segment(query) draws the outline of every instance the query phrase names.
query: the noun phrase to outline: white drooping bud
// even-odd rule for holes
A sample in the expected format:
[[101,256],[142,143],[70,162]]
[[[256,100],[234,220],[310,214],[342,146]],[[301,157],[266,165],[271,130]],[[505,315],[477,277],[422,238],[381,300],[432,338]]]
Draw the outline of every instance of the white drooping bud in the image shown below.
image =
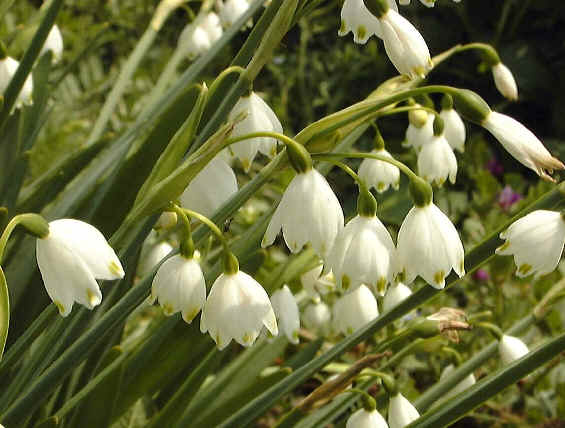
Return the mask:
[[536,210],[516,221],[505,231],[500,234],[500,238],[506,241],[503,245],[496,249],[496,254],[503,255],[513,255],[517,269],[516,274],[520,277],[525,277],[534,273],[536,279],[555,270],[561,258],[565,242],[565,220],[560,212],[545,210]]
[[300,322],[299,309],[295,298],[287,285],[284,285],[281,289],[277,290],[271,297],[271,302],[278,322],[279,332],[284,333],[289,341],[294,344],[298,344],[299,340],[298,333],[300,326]]
[[333,271],[338,287],[345,291],[349,291],[363,284],[368,285],[383,296],[387,285],[391,281],[393,273],[392,262],[395,252],[395,246],[387,229],[376,216],[368,217],[358,215],[352,219],[338,235],[332,248],[327,258],[326,268]]
[[363,407],[352,414],[347,421],[346,428],[388,428],[388,425],[386,421],[382,416],[376,409],[371,411],[365,410]]
[[309,304],[304,311],[302,318],[302,322],[306,328],[314,332],[323,336],[327,335],[330,331],[331,311],[327,304],[322,302]]
[[462,153],[464,152],[464,146],[466,138],[466,131],[465,126],[459,114],[452,108],[448,109],[441,109],[440,116],[444,122],[444,135],[453,150],[457,150]]
[[361,285],[356,289],[349,293],[344,295],[335,302],[332,309],[333,317],[333,325],[334,331],[349,335],[361,328],[374,319],[379,316],[377,302],[373,294],[366,285]]
[[[400,171],[396,166],[381,160],[367,158],[362,161],[358,171],[359,176],[366,184],[370,188],[374,188],[379,193],[386,191],[391,185],[396,191],[399,187],[400,179]],[[379,150],[374,150],[373,153],[393,159],[389,152],[384,149]]]
[[515,102],[518,98],[518,90],[516,82],[512,73],[508,67],[501,62],[499,62],[491,68],[496,88],[497,88],[501,95],[508,99]]
[[200,328],[202,333],[208,332],[220,350],[224,349],[233,339],[243,346],[252,346],[264,326],[274,336],[278,335],[278,329],[275,315],[269,298],[262,286],[249,275],[241,271],[235,273],[222,273],[213,284],[208,297],[202,311]]
[[268,226],[262,243],[263,247],[271,245],[282,227],[283,236],[288,247],[293,253],[300,251],[305,244],[310,243],[320,257],[325,258],[331,249],[337,236],[344,226],[344,218],[342,209],[338,200],[324,177],[316,169],[311,168],[305,172],[299,173],[294,177],[288,186]]
[[229,27],[235,23],[247,10],[249,8],[249,4],[247,0],[218,0],[218,4],[219,16],[222,23],[225,28]]
[[388,409],[388,423],[390,428],[403,428],[420,417],[419,413],[415,407],[400,393],[397,393],[391,397],[390,397]]
[[491,111],[482,122],[482,126],[492,133],[495,137],[511,155],[521,163],[534,171],[541,177],[547,180],[554,181],[550,175],[555,170],[565,169],[565,165],[559,160],[553,157],[538,138],[528,129],[518,121],[506,115]]
[[[252,92],[247,96],[241,97],[228,116],[228,120],[232,121],[236,121],[231,137],[233,138],[257,132],[272,132],[282,134],[283,130],[282,126],[276,115],[265,101],[254,92]],[[240,159],[245,172],[248,172],[255,157],[258,151],[271,158],[276,155],[277,147],[277,139],[269,137],[256,137],[233,144],[228,147],[228,151],[234,156]],[[240,120],[243,115],[243,119],[237,122],[238,117]]]
[[75,301],[91,310],[102,302],[102,295],[96,279],[111,280],[123,278],[124,271],[120,262],[114,251],[108,244],[103,235],[94,227],[82,221],[71,219],[62,219],[49,222],[49,234],[43,238],[38,238],[36,242],[36,251],[37,261],[47,293],[59,310],[60,314],[64,317],[70,314]]
[[[476,379],[473,373],[471,373],[458,383],[442,397],[442,401],[449,398],[453,397],[458,394],[462,392],[472,386],[476,383]],[[452,363],[444,368],[440,376],[440,381],[447,379],[455,371],[455,367]]]
[[523,341],[516,337],[508,335],[503,335],[499,342],[498,346],[499,354],[503,364],[507,365],[529,353],[529,350],[527,346]]
[[393,308],[412,294],[412,292],[409,287],[400,282],[397,282],[388,288],[383,300],[383,311],[387,311]]
[[238,191],[237,179],[235,174],[232,169],[220,156],[216,156],[194,177],[180,197],[180,201],[182,206],[197,212],[207,217],[211,217],[218,209]]
[[48,51],[52,51],[52,62],[56,63],[60,61],[62,57],[64,45],[62,36],[60,31],[56,23],[51,29],[40,52],[39,56],[41,56]]
[[447,179],[454,185],[457,173],[457,161],[452,148],[443,134],[438,136],[434,135],[427,142],[422,145],[421,150],[418,154],[418,158],[417,162],[419,175],[427,181],[441,187]]
[[412,24],[390,7],[379,19],[383,35],[385,49],[389,58],[400,74],[405,75],[412,79],[419,77],[424,77],[433,65],[426,42],[418,31]]
[[180,311],[183,319],[189,324],[203,307],[206,297],[206,286],[202,270],[198,262],[193,258],[186,258],[179,254],[177,254],[166,260],[159,268],[153,280],[151,294],[152,300],[157,299],[166,316],[172,315]]
[[[0,60],[0,94],[4,94],[8,86],[16,72],[19,66],[19,62],[11,57],[6,57]],[[18,109],[24,105],[31,105],[33,102],[33,84],[32,75],[30,74],[27,78],[17,98],[15,105]]]
[[438,289],[445,288],[445,279],[452,269],[461,277],[464,275],[464,252],[462,243],[456,229],[447,216],[431,202],[429,204],[421,207],[415,206],[409,211],[400,228],[397,241],[397,272],[403,274],[403,281],[409,284],[419,275],[429,284]]

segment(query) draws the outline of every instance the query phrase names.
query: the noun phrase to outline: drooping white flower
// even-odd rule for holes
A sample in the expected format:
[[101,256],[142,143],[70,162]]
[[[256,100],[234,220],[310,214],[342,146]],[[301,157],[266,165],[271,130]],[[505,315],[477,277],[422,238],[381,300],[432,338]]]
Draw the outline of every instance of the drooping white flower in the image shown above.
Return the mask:
[[62,57],[64,44],[63,43],[63,39],[60,31],[56,23],[51,29],[40,52],[40,56],[41,56],[48,51],[52,51],[52,62],[56,63],[60,61]]
[[208,297],[202,310],[200,328],[202,333],[208,332],[220,350],[224,349],[233,339],[243,346],[252,346],[264,326],[274,336],[278,335],[278,329],[275,315],[268,296],[262,286],[249,275],[239,270],[235,274],[222,273],[213,284]]
[[501,95],[508,99],[515,102],[518,98],[518,90],[516,82],[512,73],[508,67],[501,62],[499,62],[491,68],[496,88],[497,88]]
[[351,292],[344,295],[335,302],[332,309],[333,317],[333,323],[334,331],[347,335],[351,334],[379,316],[376,298],[366,285],[362,285]]
[[191,60],[197,57],[210,49],[211,45],[210,37],[207,31],[202,27],[193,22],[187,24],[181,33],[178,42],[178,48]]
[[237,179],[235,174],[231,168],[220,156],[216,156],[194,177],[180,197],[181,206],[195,211],[207,217],[211,217],[233,194],[237,193],[238,189]]
[[[359,176],[367,185],[369,188],[373,187],[379,193],[386,191],[391,185],[396,191],[399,187],[400,179],[400,172],[397,166],[380,160],[367,158],[362,161],[358,171]],[[373,153],[390,158],[393,158],[387,150],[383,149],[379,150],[374,150]]]
[[152,231],[144,243],[142,247],[137,268],[136,275],[139,277],[143,277],[150,273],[157,264],[170,253],[173,249],[172,245],[165,241],[160,241],[157,236],[157,234]]
[[387,55],[400,74],[405,75],[412,79],[419,77],[424,77],[433,65],[426,42],[418,31],[412,24],[393,9],[389,7],[388,11],[378,18],[380,22],[383,35],[382,37]]
[[336,279],[336,284],[343,290],[351,290],[363,284],[369,285],[383,296],[387,285],[392,280],[392,261],[394,257],[395,247],[391,237],[387,229],[376,216],[368,217],[358,215],[348,222],[344,229],[339,233],[327,258],[326,268],[332,270]]
[[203,16],[202,20],[198,23],[199,27],[205,30],[208,36],[211,45],[215,43],[222,35],[223,31],[220,19],[216,13],[212,12],[208,12]]
[[[4,94],[9,84],[16,72],[19,66],[19,62],[11,57],[6,57],[0,60],[0,94]],[[29,74],[17,98],[15,105],[18,109],[24,105],[31,105],[33,102],[33,82],[31,74]]]
[[[462,392],[472,386],[476,383],[476,379],[473,373],[471,373],[465,377],[465,378],[455,385],[452,389],[447,392],[441,400],[450,398]],[[453,364],[449,364],[449,365],[445,367],[440,376],[440,381],[445,379],[449,377],[455,370],[455,366]]]
[[536,279],[543,275],[552,272],[560,261],[565,242],[565,220],[560,212],[545,210],[536,210],[516,221],[505,231],[500,234],[500,238],[507,241],[495,251],[500,255],[513,255],[517,268],[516,274],[520,277],[524,277],[534,273]]
[[330,329],[331,311],[327,304],[323,302],[309,304],[305,309],[302,316],[302,321],[305,327],[310,330],[321,335],[327,335]]
[[[341,23],[338,32],[338,36],[346,36],[350,31],[353,33],[354,43],[365,44],[372,35],[376,35],[382,37],[381,27],[379,21],[366,7],[363,0],[345,0],[341,10]],[[389,6],[397,11],[396,0],[388,0]]]
[[464,146],[466,138],[466,131],[464,123],[458,113],[452,108],[448,109],[441,109],[440,116],[444,122],[444,135],[453,150],[457,150],[462,153],[464,152]]
[[418,154],[418,158],[417,162],[419,175],[427,181],[441,187],[448,177],[451,184],[455,183],[457,172],[457,161],[452,149],[444,135],[433,135],[422,147]]
[[49,232],[46,237],[37,239],[36,246],[37,262],[48,294],[59,310],[60,314],[64,317],[70,313],[74,302],[81,304],[90,309],[101,303],[102,295],[96,279],[109,280],[123,278],[124,272],[121,264],[114,251],[108,244],[103,235],[94,227],[82,221],[71,219],[61,219],[49,222]]
[[198,262],[193,258],[187,258],[177,254],[166,260],[159,268],[153,280],[151,295],[152,300],[157,299],[165,314],[168,316],[180,311],[184,320],[189,324],[202,308],[206,298],[206,286],[202,270]]
[[249,7],[249,4],[247,0],[218,0],[218,4],[219,16],[224,27],[230,27],[236,21],[246,12]]
[[551,174],[554,170],[565,169],[565,166],[561,161],[553,157],[538,138],[528,129],[518,121],[506,115],[491,111],[482,122],[482,126],[492,133],[495,137],[511,155],[521,163],[534,171],[541,177],[548,180],[553,180],[546,170]]
[[262,242],[263,247],[271,245],[282,227],[284,239],[289,249],[294,253],[299,251],[305,244],[310,243],[319,256],[325,258],[331,249],[338,234],[343,229],[344,219],[342,209],[337,198],[324,177],[316,169],[311,168],[305,172],[297,174],[292,180],[285,191],[277,208],[271,219]]
[[433,137],[433,124],[435,118],[433,114],[429,114],[425,111],[423,112],[426,116],[426,120],[423,125],[419,127],[419,123],[412,123],[412,119],[409,123],[405,136],[405,142],[402,144],[406,147],[412,147],[418,150]]
[[386,421],[382,416],[376,409],[372,411],[368,411],[362,408],[352,414],[348,419],[346,424],[346,428],[388,428],[388,425]]
[[464,250],[457,231],[447,216],[432,203],[424,206],[414,206],[408,213],[399,230],[397,246],[397,272],[403,273],[404,281],[409,284],[419,275],[432,286],[440,289],[445,286],[445,279],[452,269],[461,277],[464,275]]
[[[228,120],[233,121],[237,119],[240,115],[244,114],[246,116],[242,120],[236,123],[231,134],[232,138],[256,132],[269,132],[282,133],[283,129],[281,124],[275,114],[265,101],[254,92],[251,92],[250,95],[242,97],[233,108],[229,115]],[[248,172],[255,157],[258,151],[269,157],[273,157],[276,153],[277,145],[277,140],[269,137],[255,137],[255,138],[244,140],[229,146],[228,149],[235,157],[239,158],[245,171]]]
[[305,291],[317,304],[320,300],[319,293],[326,294],[335,288],[335,277],[332,272],[322,275],[323,265],[321,264],[314,268],[303,273],[300,277],[301,282]]
[[411,295],[412,293],[411,289],[402,283],[398,282],[393,284],[388,288],[383,300],[383,311],[388,311]]
[[516,337],[508,335],[503,335],[499,342],[498,346],[499,354],[503,364],[507,365],[529,353],[529,350],[527,346],[523,341]]
[[281,289],[277,290],[271,297],[271,301],[276,318],[278,322],[279,330],[284,333],[290,342],[297,345],[299,341],[298,332],[300,325],[299,309],[295,298],[287,285],[284,285]]
[[415,420],[419,418],[419,413],[417,410],[401,393],[392,396],[389,401],[388,412],[388,423],[390,428],[402,428],[408,425]]

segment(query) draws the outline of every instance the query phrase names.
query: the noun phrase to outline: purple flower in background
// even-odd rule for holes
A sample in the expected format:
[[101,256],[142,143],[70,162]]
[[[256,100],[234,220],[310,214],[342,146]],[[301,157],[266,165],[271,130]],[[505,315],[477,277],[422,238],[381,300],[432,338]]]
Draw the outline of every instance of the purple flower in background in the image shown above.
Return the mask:
[[499,195],[498,202],[499,206],[505,211],[509,210],[511,206],[523,198],[522,195],[514,191],[510,185],[506,185],[503,189]]
[[486,169],[490,171],[492,175],[496,176],[500,176],[503,174],[504,170],[503,166],[498,160],[495,156],[492,159],[488,161],[486,165]]
[[486,270],[482,269],[479,269],[473,273],[473,278],[477,281],[484,282],[489,280],[490,279],[490,275],[489,274]]

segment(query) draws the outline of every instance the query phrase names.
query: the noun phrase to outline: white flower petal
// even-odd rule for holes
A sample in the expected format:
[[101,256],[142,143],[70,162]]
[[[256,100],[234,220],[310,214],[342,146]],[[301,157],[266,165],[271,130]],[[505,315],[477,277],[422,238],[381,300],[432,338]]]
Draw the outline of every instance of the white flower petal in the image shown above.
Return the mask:
[[512,73],[508,67],[500,62],[495,65],[491,68],[496,88],[497,88],[500,93],[506,98],[512,101],[516,101],[518,98],[518,90],[516,82]]
[[389,399],[388,415],[388,423],[390,428],[402,428],[408,425],[415,420],[419,418],[419,413],[415,407],[400,393],[398,393]]
[[440,116],[444,122],[444,134],[449,144],[454,150],[459,150],[462,154],[464,151],[464,146],[466,138],[466,129],[463,121],[457,112],[453,109],[448,109],[440,111]]
[[[366,183],[369,188],[375,188],[379,194],[385,191],[391,186],[395,189],[399,189],[400,177],[400,172],[398,167],[386,162],[379,160],[366,158],[362,161],[358,171],[359,177]],[[393,157],[385,149],[371,152],[393,159]]]
[[441,186],[448,178],[451,183],[455,183],[457,171],[457,161],[455,156],[451,147],[443,135],[441,136],[433,136],[428,142],[423,145],[421,150],[418,155],[418,169],[419,175],[429,182]]
[[281,331],[283,332],[291,343],[296,344],[299,342],[298,331],[300,327],[299,308],[293,295],[287,285],[284,285],[281,289],[277,290],[271,297],[271,303]]
[[507,335],[503,335],[498,345],[499,353],[501,359],[503,364],[507,365],[529,353],[529,350],[526,344],[517,337]]
[[371,321],[378,317],[379,313],[376,299],[368,287],[362,285],[350,293],[346,294],[336,301],[332,309],[334,330],[342,333],[346,335],[351,334],[364,326]]
[[362,408],[352,414],[347,421],[346,428],[388,428],[388,425],[386,421],[377,410],[370,411],[370,412]]

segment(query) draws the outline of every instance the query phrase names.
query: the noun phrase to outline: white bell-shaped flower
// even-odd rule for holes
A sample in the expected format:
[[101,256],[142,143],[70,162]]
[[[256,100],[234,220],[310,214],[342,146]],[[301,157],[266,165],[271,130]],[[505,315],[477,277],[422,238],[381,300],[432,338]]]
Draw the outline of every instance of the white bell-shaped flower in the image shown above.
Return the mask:
[[506,115],[491,111],[483,121],[482,126],[492,133],[495,137],[511,155],[521,163],[534,171],[543,178],[548,180],[552,180],[551,176],[547,174],[546,169],[550,174],[555,170],[565,169],[565,166],[561,161],[553,157],[538,138],[528,129],[518,121]]
[[498,346],[499,354],[503,364],[507,365],[529,353],[529,350],[527,346],[523,341],[516,337],[508,335],[503,335],[499,342]]
[[[457,384],[442,397],[442,401],[449,398],[453,397],[458,394],[462,392],[472,386],[476,383],[476,379],[473,373],[471,373],[462,380]],[[440,381],[446,379],[454,372],[455,368],[454,364],[450,364],[445,367],[440,376]]]
[[308,296],[316,302],[320,302],[320,298],[319,294],[326,294],[335,289],[335,277],[332,272],[322,275],[323,269],[323,265],[321,264],[314,268],[303,273],[300,277],[302,285]]
[[284,333],[290,342],[297,345],[299,341],[298,332],[300,325],[299,309],[295,298],[287,285],[284,286],[272,294],[271,299],[272,306],[278,323],[278,325],[280,332]]
[[205,30],[208,36],[211,45],[215,43],[222,35],[223,31],[220,19],[216,13],[212,12],[208,12],[203,16],[202,20],[198,23],[199,27]]
[[412,147],[418,150],[425,144],[433,137],[433,131],[434,115],[423,112],[427,115],[425,123],[421,126],[417,124],[410,121],[405,135],[405,142],[402,144],[406,147]]
[[331,311],[327,304],[323,302],[309,304],[305,309],[302,316],[302,322],[307,329],[323,336],[328,334],[330,330],[331,315]]
[[[376,35],[382,37],[381,27],[379,21],[366,7],[363,0],[345,0],[341,10],[341,21],[340,28],[338,32],[338,36],[344,36],[351,32],[353,33],[354,43],[365,44],[372,35]],[[389,6],[397,11],[396,0],[388,0]]]
[[518,98],[518,90],[516,82],[512,73],[508,67],[501,62],[499,62],[491,68],[496,88],[497,88],[501,95],[508,99],[515,102]]
[[[396,191],[399,187],[400,179],[400,172],[397,166],[380,160],[367,158],[362,161],[358,171],[359,176],[366,184],[370,188],[374,188],[379,193],[386,191],[391,185]],[[393,158],[388,151],[383,149],[379,150],[374,150],[373,153],[390,158]]]
[[333,271],[338,287],[345,291],[349,291],[363,284],[369,285],[383,296],[387,285],[391,281],[393,273],[392,264],[395,251],[395,246],[387,229],[376,216],[368,217],[358,215],[348,222],[344,229],[339,233],[327,258],[326,268]]
[[408,213],[399,230],[397,244],[397,272],[403,273],[404,281],[409,284],[419,275],[429,284],[436,288],[445,288],[445,279],[452,269],[461,277],[464,275],[464,252],[462,244],[456,229],[447,216],[432,203],[424,206],[414,206]]
[[387,311],[393,308],[412,294],[411,289],[401,282],[398,282],[389,286],[383,300],[383,311]]
[[249,8],[249,4],[247,0],[218,0],[218,4],[219,16],[224,27],[229,27],[235,23],[247,10]]
[[368,411],[362,408],[352,414],[347,421],[346,428],[388,428],[388,425],[386,421],[382,416],[376,409],[372,411]]
[[[19,62],[11,57],[6,57],[0,60],[0,94],[4,93],[17,70],[19,66]],[[31,72],[27,78],[17,98],[15,105],[18,109],[24,105],[31,105],[33,102],[33,82]]]
[[349,335],[361,328],[371,321],[378,317],[379,313],[376,298],[367,286],[362,285],[351,292],[344,295],[335,302],[332,309],[333,319],[333,325],[334,331]]
[[40,52],[40,56],[49,51],[53,52],[52,53],[52,62],[56,63],[60,61],[62,57],[64,45],[62,36],[60,30],[55,23],[51,29]]
[[565,220],[560,212],[545,210],[536,210],[514,222],[508,229],[500,234],[500,238],[506,241],[503,245],[496,249],[496,253],[500,255],[513,255],[517,268],[517,276],[524,277],[534,273],[536,278],[551,272],[556,268],[561,258],[565,242]]
[[[232,138],[256,132],[268,132],[283,133],[282,125],[275,114],[265,101],[254,92],[251,92],[250,95],[242,97],[233,108],[229,115],[228,119],[232,121],[236,120],[240,115],[244,114],[244,119],[236,123],[231,134]],[[229,146],[228,149],[233,156],[239,158],[245,171],[248,172],[251,167],[252,162],[258,151],[269,157],[273,157],[276,153],[277,145],[277,140],[269,137],[255,137],[255,138],[244,140]]]
[[443,119],[445,127],[444,130],[444,135],[453,150],[457,150],[462,153],[464,152],[464,146],[466,138],[466,131],[464,123],[459,114],[452,108],[448,109],[442,109],[439,116]]
[[441,187],[448,177],[451,184],[455,183],[457,172],[457,161],[452,149],[444,135],[433,135],[422,147],[418,155],[417,163],[419,175],[427,181]]
[[142,247],[137,268],[136,275],[139,277],[143,277],[150,273],[158,263],[166,257],[174,248],[169,242],[158,240],[157,234],[152,231],[144,243]]
[[206,286],[202,270],[198,262],[193,258],[187,258],[179,254],[177,254],[166,260],[159,268],[153,280],[151,295],[152,300],[157,299],[165,314],[169,316],[180,311],[184,320],[189,324],[202,308],[206,298]]
[[181,206],[195,211],[207,217],[211,217],[227,200],[238,191],[237,179],[235,174],[232,169],[220,156],[216,156],[194,177],[180,197]]
[[388,409],[388,423],[390,428],[402,428],[408,425],[415,420],[419,418],[419,413],[415,407],[400,393],[398,393],[390,397]]
[[49,222],[49,232],[46,237],[37,239],[36,246],[37,262],[48,294],[59,310],[60,314],[64,317],[70,313],[74,302],[81,304],[90,309],[100,304],[102,299],[102,295],[96,279],[109,280],[123,278],[124,271],[120,262],[114,251],[108,244],[103,235],[94,227],[82,221],[71,219],[62,219]]
[[292,180],[285,191],[277,208],[271,219],[262,242],[263,247],[272,245],[281,227],[287,247],[294,253],[300,251],[305,244],[310,243],[319,256],[324,259],[330,251],[339,232],[343,229],[344,221],[343,211],[337,198],[324,177],[316,169],[311,168],[305,172],[297,174]]
[[412,79],[418,77],[424,77],[433,65],[426,42],[416,28],[406,19],[399,14],[394,9],[389,8],[387,12],[379,18],[383,35],[385,49],[389,58],[400,74],[405,75]]
[[220,350],[224,349],[233,339],[243,346],[252,346],[264,326],[274,336],[278,335],[278,329],[275,315],[269,298],[262,286],[249,275],[239,270],[234,274],[223,273],[217,278],[212,287],[202,310],[200,328],[202,333],[208,332]]
[[191,60],[199,56],[210,49],[212,43],[208,32],[202,27],[193,22],[187,24],[181,33],[178,42],[178,48]]

